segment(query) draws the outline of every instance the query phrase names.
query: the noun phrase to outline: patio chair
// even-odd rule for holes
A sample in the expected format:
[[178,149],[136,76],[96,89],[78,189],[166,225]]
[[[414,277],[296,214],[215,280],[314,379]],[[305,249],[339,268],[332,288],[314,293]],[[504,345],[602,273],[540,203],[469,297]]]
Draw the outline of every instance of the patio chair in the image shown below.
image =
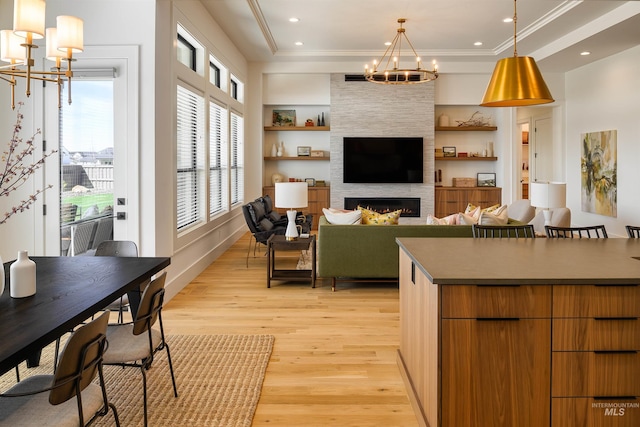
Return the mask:
[[92,240],[94,236],[97,225],[96,221],[89,220],[89,221],[79,223],[79,224],[71,226],[70,246],[68,254],[70,256],[76,256],[85,253],[89,248]]

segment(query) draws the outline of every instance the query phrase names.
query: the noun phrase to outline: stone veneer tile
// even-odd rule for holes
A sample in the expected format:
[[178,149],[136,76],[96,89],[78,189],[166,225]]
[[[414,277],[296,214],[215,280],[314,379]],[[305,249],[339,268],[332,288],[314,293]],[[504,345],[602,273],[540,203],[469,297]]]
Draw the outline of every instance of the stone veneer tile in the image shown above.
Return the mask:
[[[346,82],[343,74],[331,74],[331,114],[330,167],[331,207],[342,208],[345,197],[421,197],[421,218],[402,218],[401,223],[424,223],[428,213],[434,213],[434,122],[435,118],[434,103],[435,91],[433,82],[408,85],[384,85],[367,82]],[[343,184],[343,162],[342,149],[343,139],[347,136],[373,136],[424,137],[424,184]]]

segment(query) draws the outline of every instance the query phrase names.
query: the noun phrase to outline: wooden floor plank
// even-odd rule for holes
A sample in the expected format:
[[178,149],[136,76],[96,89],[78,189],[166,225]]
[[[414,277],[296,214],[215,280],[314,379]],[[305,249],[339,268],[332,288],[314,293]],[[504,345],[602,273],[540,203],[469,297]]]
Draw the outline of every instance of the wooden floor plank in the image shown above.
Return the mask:
[[[271,334],[277,337],[252,426],[339,426],[343,427],[392,426],[418,426],[396,363],[399,340],[399,308],[397,284],[383,283],[339,283],[337,292],[331,292],[330,280],[317,280],[315,290],[307,283],[273,281],[270,289],[266,288],[266,258],[263,251],[250,258],[247,269],[245,259],[251,235],[247,234],[165,305],[163,316],[166,334]],[[283,261],[294,268],[298,260],[295,256]]]

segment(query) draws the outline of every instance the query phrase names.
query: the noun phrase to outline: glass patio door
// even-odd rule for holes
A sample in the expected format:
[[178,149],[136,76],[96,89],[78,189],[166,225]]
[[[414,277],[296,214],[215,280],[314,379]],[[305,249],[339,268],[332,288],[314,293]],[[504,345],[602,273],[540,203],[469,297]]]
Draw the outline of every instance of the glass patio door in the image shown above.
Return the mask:
[[60,167],[59,208],[60,222],[60,254],[73,256],[89,253],[96,248],[101,241],[113,239],[114,200],[114,78],[104,77],[97,79],[72,80],[72,104],[66,103],[66,82],[62,92],[61,108],[59,110],[59,147]]

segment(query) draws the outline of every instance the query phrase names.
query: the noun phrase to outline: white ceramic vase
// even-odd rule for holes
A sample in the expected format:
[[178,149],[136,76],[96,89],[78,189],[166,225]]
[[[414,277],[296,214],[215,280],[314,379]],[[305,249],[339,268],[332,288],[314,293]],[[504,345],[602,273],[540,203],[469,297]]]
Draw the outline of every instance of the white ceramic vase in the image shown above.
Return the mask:
[[10,267],[10,294],[12,298],[22,298],[31,296],[36,293],[36,266],[35,262],[29,259],[27,251],[18,251],[18,258]]
[[271,150],[271,157],[276,157],[277,155],[277,150],[276,143],[274,143]]

